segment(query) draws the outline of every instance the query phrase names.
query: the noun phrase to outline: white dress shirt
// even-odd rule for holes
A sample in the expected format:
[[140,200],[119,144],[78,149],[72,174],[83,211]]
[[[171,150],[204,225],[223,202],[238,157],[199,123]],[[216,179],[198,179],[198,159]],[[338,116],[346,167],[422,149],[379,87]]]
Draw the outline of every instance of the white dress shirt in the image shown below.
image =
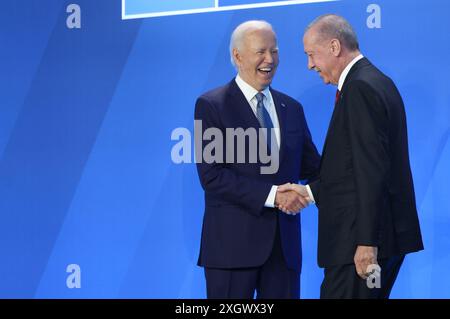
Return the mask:
[[[270,92],[269,87],[260,92],[265,96],[264,97],[263,102],[266,109],[272,121],[274,129],[276,140],[278,145],[278,149],[280,149],[280,128],[275,106],[272,96]],[[244,95],[252,110],[256,117],[257,111],[257,102],[256,95],[259,91],[254,88],[247,83],[238,75],[234,78],[238,86]],[[265,207],[269,207],[273,208],[275,205],[275,200],[276,192],[278,187],[277,185],[273,185],[265,203]]]

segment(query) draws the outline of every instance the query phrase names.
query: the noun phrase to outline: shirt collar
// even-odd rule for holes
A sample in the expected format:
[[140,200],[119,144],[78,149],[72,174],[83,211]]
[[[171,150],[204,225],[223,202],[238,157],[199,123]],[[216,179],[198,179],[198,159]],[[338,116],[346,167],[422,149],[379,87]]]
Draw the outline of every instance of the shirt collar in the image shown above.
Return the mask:
[[[243,80],[238,74],[235,79],[235,81],[240,89],[243,93],[246,99],[249,103],[255,96],[259,91],[254,88]],[[261,91],[267,99],[270,95],[270,91],[269,87],[266,87],[265,89]]]
[[362,54],[360,54],[354,58],[344,69],[340,76],[338,84],[338,90],[341,91],[345,80],[350,70],[354,64],[364,57]]

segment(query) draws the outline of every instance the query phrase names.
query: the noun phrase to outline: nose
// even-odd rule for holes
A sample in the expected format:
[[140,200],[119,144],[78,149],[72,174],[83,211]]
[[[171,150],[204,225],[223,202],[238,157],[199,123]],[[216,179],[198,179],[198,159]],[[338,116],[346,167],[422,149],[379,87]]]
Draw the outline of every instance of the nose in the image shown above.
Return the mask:
[[312,61],[311,57],[308,56],[308,64],[307,66],[309,70],[315,69],[314,68],[315,66],[313,60]]
[[264,62],[268,64],[273,64],[274,62],[274,54],[271,52],[266,52]]

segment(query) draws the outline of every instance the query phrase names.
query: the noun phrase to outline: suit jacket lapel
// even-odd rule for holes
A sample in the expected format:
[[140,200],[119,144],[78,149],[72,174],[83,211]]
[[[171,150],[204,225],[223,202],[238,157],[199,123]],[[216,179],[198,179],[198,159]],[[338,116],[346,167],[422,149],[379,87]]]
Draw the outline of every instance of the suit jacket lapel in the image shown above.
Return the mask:
[[276,111],[280,128],[280,137],[279,154],[280,164],[281,162],[285,152],[285,140],[283,143],[283,139],[285,135],[286,137],[286,116],[287,112],[286,105],[279,96],[276,91],[275,91],[271,89],[270,90],[272,96]]
[[356,71],[360,68],[370,64],[369,60],[368,59],[364,57],[354,64],[347,75],[343,85],[342,88],[339,99],[334,107],[334,109],[330,121],[327,132],[326,138],[325,140],[320,163],[319,170],[320,170],[322,164],[323,158],[324,158],[326,153],[327,145],[329,138],[330,129],[334,123],[334,119],[337,112],[337,110],[341,103],[343,97],[345,93],[346,84],[351,80],[351,78]]
[[258,129],[260,128],[260,124],[256,116],[250,106],[243,93],[237,85],[234,79],[230,83],[229,92],[230,96],[234,99],[235,103],[232,103],[233,112],[236,114],[236,119],[240,119],[247,124],[246,127],[252,127]]
[[319,172],[322,165],[323,159],[325,156],[327,148],[327,146],[329,138],[329,134],[332,126],[333,125],[336,112],[337,108],[340,103],[340,98],[334,106],[333,112],[329,123],[329,124],[324,144],[321,158],[319,168]]

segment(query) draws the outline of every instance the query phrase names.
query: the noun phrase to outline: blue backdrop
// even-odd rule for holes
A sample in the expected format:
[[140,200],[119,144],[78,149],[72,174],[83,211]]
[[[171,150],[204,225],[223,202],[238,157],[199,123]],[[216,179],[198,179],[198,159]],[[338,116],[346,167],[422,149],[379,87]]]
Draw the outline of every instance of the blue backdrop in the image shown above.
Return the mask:
[[[170,139],[173,130],[182,126],[192,131],[195,98],[203,92],[227,82],[236,74],[229,61],[228,45],[231,32],[239,23],[251,19],[263,19],[272,23],[278,35],[281,62],[273,86],[299,100],[303,105],[314,140],[321,151],[332,109],[335,88],[323,85],[316,73],[308,71],[301,41],[304,28],[317,15],[333,12],[347,17],[359,36],[362,52],[395,81],[404,99],[408,122],[411,162],[425,250],[407,257],[392,293],[393,298],[450,298],[450,234],[450,149],[449,20],[450,2],[443,0],[348,0],[122,20],[126,1],[112,0],[1,1],[0,11],[0,298],[205,298],[205,283],[202,269],[196,266],[203,210],[203,195],[193,163],[175,164],[170,152],[177,141]],[[322,272],[316,264],[317,208],[311,207],[302,212],[303,255],[302,298],[318,298]],[[367,7],[374,2],[381,8],[381,28],[369,28]],[[73,3],[80,5],[81,28],[69,28],[73,12],[66,8]],[[130,12],[187,9],[179,6],[182,1],[173,1],[174,7],[129,8]],[[264,2],[234,0],[221,2],[230,5]],[[203,7],[199,1],[192,1],[193,8]],[[69,266],[74,264],[80,268],[74,274]]]

